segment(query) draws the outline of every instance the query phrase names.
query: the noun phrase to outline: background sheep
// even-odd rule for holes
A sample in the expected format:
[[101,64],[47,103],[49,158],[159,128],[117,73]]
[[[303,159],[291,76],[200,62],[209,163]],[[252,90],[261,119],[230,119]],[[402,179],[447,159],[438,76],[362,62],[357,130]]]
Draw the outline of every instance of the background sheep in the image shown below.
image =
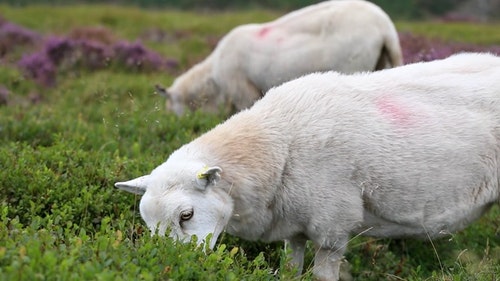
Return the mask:
[[167,97],[166,107],[179,115],[183,114],[186,108],[192,110],[201,109],[208,112],[218,112],[221,108],[231,111],[238,111],[249,107],[269,89],[289,80],[311,72],[333,70],[345,73],[382,69],[402,65],[402,54],[397,33],[389,17],[378,6],[366,1],[352,0],[348,1],[328,1],[306,7],[288,14],[271,22],[260,24],[248,24],[237,27],[230,31],[207,58],[177,78],[167,90],[157,89]]

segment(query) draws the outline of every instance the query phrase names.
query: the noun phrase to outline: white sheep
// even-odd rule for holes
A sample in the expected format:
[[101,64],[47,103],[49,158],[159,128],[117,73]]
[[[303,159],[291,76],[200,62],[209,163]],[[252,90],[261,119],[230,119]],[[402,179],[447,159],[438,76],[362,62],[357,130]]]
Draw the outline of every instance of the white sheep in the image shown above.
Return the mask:
[[287,239],[290,243],[293,263],[302,268],[306,240],[312,240],[316,248],[313,272],[321,280],[337,280],[340,263],[350,236],[360,234],[378,237],[439,237],[464,228],[500,200],[500,57],[487,54],[459,54],[443,60],[409,65],[377,72],[344,75],[332,72],[310,74],[272,89],[250,109],[241,112],[171,154],[167,161],[147,175],[130,181],[115,183],[118,188],[142,195],[139,211],[149,228],[162,234],[170,226],[172,236],[184,241],[195,234],[202,240],[212,232],[211,248],[222,231],[250,240],[273,241]]
[[345,73],[376,70],[401,65],[403,60],[397,32],[389,16],[376,5],[366,1],[356,0],[337,1],[323,2],[295,11],[268,23],[241,25],[230,31],[218,44],[214,51],[204,60],[177,78],[167,90],[157,87],[158,91],[167,97],[166,107],[179,115],[183,114],[186,108],[190,110],[200,109],[207,112],[232,112],[248,108],[270,88],[308,73],[333,70]]

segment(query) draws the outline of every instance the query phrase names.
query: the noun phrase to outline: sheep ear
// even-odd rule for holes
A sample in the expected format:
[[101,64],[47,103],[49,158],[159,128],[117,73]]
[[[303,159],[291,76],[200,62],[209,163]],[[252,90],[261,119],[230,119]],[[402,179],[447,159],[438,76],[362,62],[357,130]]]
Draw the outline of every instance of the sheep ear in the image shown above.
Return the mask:
[[206,166],[196,173],[196,182],[199,188],[201,189],[205,189],[209,186],[211,185],[215,185],[220,179],[220,174],[222,171],[221,167],[216,166],[210,167]]
[[160,85],[158,84],[156,84],[155,87],[155,89],[158,93],[160,95],[166,98],[166,99],[170,99],[171,97],[171,96],[167,90],[168,89],[166,89]]
[[115,183],[115,187],[122,190],[132,193],[140,195],[142,195],[146,192],[149,179],[149,175],[145,175],[147,176],[142,176],[129,181],[123,182],[119,182]]

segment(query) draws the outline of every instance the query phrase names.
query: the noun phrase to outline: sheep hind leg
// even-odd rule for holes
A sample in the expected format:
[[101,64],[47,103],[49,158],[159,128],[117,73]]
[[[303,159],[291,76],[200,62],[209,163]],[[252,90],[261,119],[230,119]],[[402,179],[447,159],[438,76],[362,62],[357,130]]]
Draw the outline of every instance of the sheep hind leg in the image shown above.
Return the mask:
[[381,49],[381,50],[378,61],[377,62],[374,69],[375,71],[380,70],[381,70],[393,67],[389,57],[388,51],[385,46]]

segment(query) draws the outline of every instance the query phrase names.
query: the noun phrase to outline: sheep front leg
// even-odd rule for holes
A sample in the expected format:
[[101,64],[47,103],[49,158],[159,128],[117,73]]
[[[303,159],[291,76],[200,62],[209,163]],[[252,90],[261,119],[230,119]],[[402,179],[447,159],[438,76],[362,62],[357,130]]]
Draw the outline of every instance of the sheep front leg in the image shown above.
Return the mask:
[[315,255],[314,262],[313,273],[318,280],[323,281],[335,281],[339,280],[340,267],[342,260],[344,248],[324,248],[318,247]]
[[285,240],[285,250],[291,249],[291,253],[289,253],[291,259],[288,265],[291,268],[296,268],[297,270],[297,276],[301,275],[303,267],[304,259],[305,248],[307,240],[307,239],[300,237],[295,237],[289,240]]

